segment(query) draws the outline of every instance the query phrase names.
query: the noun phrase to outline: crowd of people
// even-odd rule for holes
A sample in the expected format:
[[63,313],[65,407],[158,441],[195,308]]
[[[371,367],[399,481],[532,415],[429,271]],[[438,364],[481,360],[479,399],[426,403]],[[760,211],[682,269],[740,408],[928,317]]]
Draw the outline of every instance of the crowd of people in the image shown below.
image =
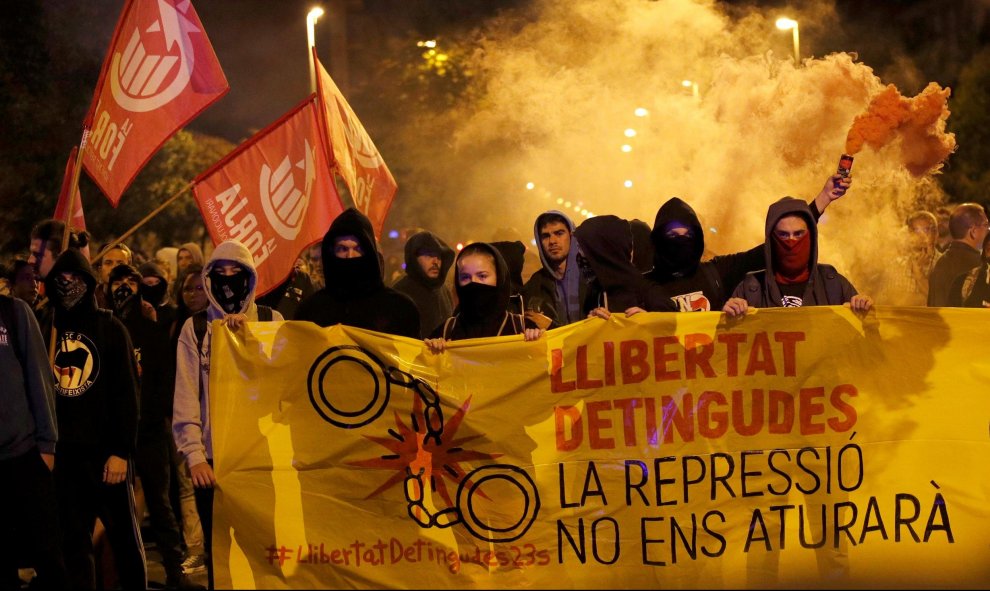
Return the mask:
[[[423,341],[431,354],[442,355],[450,341],[508,335],[539,341],[546,331],[589,318],[608,318],[614,313],[721,311],[735,318],[752,308],[846,305],[860,314],[871,310],[873,298],[860,292],[834,267],[818,260],[818,221],[827,207],[849,189],[852,179],[835,174],[811,202],[786,196],[768,207],[764,240],[746,251],[713,255],[707,251],[702,223],[690,204],[674,196],[659,207],[653,224],[603,214],[576,224],[563,211],[549,210],[536,215],[532,231],[540,266],[524,279],[525,244],[520,240],[469,243],[457,251],[431,230],[418,231],[405,239],[403,272],[386,280],[385,258],[367,217],[350,208],[333,220],[322,241],[302,254],[287,280],[259,297],[255,264],[247,247],[229,239],[205,254],[196,242],[162,249],[150,257],[119,242],[94,253],[85,233],[66,228],[60,220],[45,220],[32,228],[29,254],[12,258],[0,274],[0,362],[4,382],[0,442],[1,507],[4,515],[2,588],[19,588],[24,568],[34,569],[33,588],[147,587],[147,572],[141,526],[146,511],[170,588],[196,588],[189,575],[205,570],[212,589],[211,539],[214,477],[209,391],[212,321],[219,320],[236,331],[244,322],[294,320],[325,326],[343,324]],[[990,307],[990,243],[987,214],[979,204],[964,203],[939,212],[917,211],[906,220],[912,247],[902,260],[904,283],[919,305]],[[97,547],[113,556],[110,569],[99,568]]]

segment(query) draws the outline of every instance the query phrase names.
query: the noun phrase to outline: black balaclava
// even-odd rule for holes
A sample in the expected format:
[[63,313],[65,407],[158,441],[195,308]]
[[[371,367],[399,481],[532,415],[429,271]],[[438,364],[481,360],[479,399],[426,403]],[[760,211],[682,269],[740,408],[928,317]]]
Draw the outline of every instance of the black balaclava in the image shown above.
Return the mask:
[[[385,287],[382,275],[383,268],[370,219],[352,206],[340,214],[331,224],[322,241],[321,250],[322,263],[326,289],[337,298],[346,299],[363,297]],[[334,253],[334,244],[337,238],[350,235],[355,237],[362,250],[363,256],[349,259],[337,258]]]
[[[141,301],[141,295],[133,290],[125,281],[110,293],[114,312],[119,318],[127,320],[136,309],[140,313]],[[113,268],[109,274],[108,289],[114,282],[126,278],[133,278],[140,287],[142,278],[139,272],[131,265],[122,264]]]
[[241,271],[232,275],[223,275],[215,268],[209,272],[211,294],[217,303],[224,312],[230,314],[241,312],[250,292],[251,274],[241,266]]
[[[699,220],[693,209],[679,197],[672,197],[659,208],[651,234],[651,241],[654,247],[652,276],[655,280],[666,281],[680,277],[690,277],[697,271],[704,251],[704,234]],[[667,233],[675,224],[690,229],[691,236],[667,237]]]
[[157,285],[149,285],[142,283],[139,286],[139,293],[143,300],[150,302],[154,304],[162,302],[167,292],[168,286],[166,283],[160,281]]
[[[494,259],[496,275],[496,287],[472,282],[462,286],[455,281],[455,290],[458,297],[458,314],[462,317],[461,327],[467,338],[471,338],[496,335],[505,318],[511,295],[511,282],[507,264],[498,249],[487,243],[474,243],[472,247],[481,249]],[[457,255],[458,259],[471,253],[472,248],[463,250]]]

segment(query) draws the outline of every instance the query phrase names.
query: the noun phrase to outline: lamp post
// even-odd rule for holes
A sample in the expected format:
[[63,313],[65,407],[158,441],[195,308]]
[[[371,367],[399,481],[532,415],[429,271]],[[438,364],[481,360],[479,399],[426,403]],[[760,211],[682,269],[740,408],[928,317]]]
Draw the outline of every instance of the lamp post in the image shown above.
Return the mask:
[[318,19],[324,14],[324,10],[320,7],[314,7],[307,15],[306,19],[308,48],[308,56],[310,83],[311,92],[316,92],[316,77],[315,64],[313,54],[313,49],[315,46],[315,25]]
[[781,30],[792,30],[793,42],[793,48],[796,67],[800,64],[799,33],[798,21],[789,18],[783,17],[777,20],[776,23],[777,28]]

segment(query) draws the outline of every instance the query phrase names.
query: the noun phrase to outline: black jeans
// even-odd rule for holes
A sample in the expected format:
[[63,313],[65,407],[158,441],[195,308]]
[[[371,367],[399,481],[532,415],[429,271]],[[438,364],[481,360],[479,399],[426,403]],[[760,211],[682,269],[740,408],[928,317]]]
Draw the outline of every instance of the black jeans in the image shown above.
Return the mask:
[[[59,526],[53,476],[36,448],[16,457],[0,461],[0,511],[0,589],[15,589],[19,587],[17,572],[18,567],[32,566],[38,575],[31,587],[42,589],[64,589],[68,587],[67,575],[61,547],[61,535]],[[22,556],[27,561],[23,564],[17,564]]]
[[[200,517],[204,538],[204,545],[206,556],[206,562],[208,577],[208,589],[214,589],[214,574],[212,550],[212,532],[214,488],[206,488],[196,487],[194,491],[197,509]],[[206,461],[213,468],[213,460]]]
[[162,556],[162,562],[167,575],[174,578],[181,573],[182,554],[180,529],[173,510],[169,493],[173,461],[170,441],[171,435],[163,426],[160,433],[140,433],[135,454],[135,463],[137,474],[140,479],[150,517],[151,528]]

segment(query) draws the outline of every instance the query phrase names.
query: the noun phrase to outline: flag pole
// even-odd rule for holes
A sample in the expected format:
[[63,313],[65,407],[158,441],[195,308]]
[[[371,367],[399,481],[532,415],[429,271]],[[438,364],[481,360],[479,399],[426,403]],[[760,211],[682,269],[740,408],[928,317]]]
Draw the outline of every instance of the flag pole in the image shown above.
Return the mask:
[[190,190],[195,186],[195,181],[190,181],[180,190],[174,194],[154,210],[147,215],[119,237],[106,245],[90,262],[94,263],[100,260],[104,255],[129,237],[142,226]]

